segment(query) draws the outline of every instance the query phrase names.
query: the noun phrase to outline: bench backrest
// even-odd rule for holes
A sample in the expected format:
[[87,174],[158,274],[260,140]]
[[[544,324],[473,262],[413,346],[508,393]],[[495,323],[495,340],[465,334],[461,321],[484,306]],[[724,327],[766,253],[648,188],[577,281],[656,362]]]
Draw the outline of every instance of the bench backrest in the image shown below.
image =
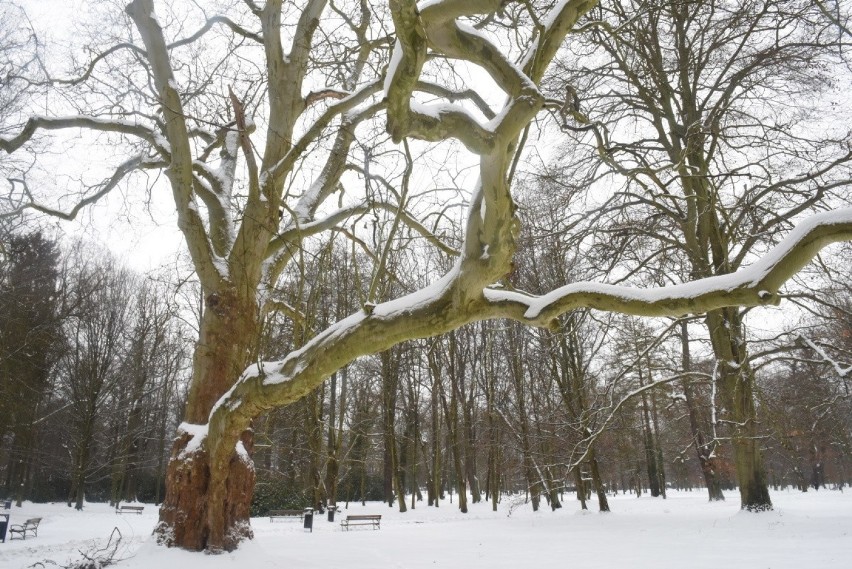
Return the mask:
[[42,518],[33,518],[25,521],[24,525],[26,526],[30,526],[30,525],[34,526],[38,526]]
[[381,515],[348,515],[346,520],[381,520]]

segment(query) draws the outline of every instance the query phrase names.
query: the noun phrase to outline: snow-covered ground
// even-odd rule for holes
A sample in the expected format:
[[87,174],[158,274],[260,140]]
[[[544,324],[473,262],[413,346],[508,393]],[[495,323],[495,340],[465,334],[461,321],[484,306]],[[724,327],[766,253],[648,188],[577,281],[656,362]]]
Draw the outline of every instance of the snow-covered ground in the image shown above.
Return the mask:
[[667,500],[619,495],[611,500],[612,514],[582,513],[572,495],[561,510],[533,513],[529,506],[505,498],[495,514],[488,504],[472,505],[468,515],[459,514],[455,504],[444,502],[438,510],[421,504],[404,515],[380,503],[354,504],[342,513],[382,513],[381,530],[359,529],[346,532],[323,516],[315,519],[313,533],[307,533],[298,520],[253,519],[255,540],[242,546],[237,552],[216,556],[196,554],[156,547],[148,537],[156,521],[156,506],[147,506],[143,515],[117,515],[105,504],[90,504],[80,513],[61,504],[27,504],[12,510],[12,524],[33,517],[43,517],[38,537],[0,543],[0,569],[27,568],[40,561],[51,560],[61,566],[81,557],[78,553],[106,543],[114,527],[119,528],[126,545],[120,554],[127,559],[117,566],[123,569],[232,569],[236,567],[312,569],[343,567],[349,569],[420,568],[520,568],[538,566],[597,568],[716,569],[720,567],[770,569],[817,567],[821,569],[852,568],[852,492],[824,491],[803,493],[792,491],[773,494],[776,511],[756,515],[739,511],[737,494],[731,492],[726,503],[708,504],[705,492],[672,492]]

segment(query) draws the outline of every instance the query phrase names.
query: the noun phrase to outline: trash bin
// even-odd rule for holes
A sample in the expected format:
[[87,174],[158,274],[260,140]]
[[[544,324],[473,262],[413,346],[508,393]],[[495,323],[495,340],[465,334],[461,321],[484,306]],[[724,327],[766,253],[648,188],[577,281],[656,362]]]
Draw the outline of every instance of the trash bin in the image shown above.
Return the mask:
[[9,516],[7,515],[0,514],[0,542],[5,543],[7,530],[9,523]]
[[337,507],[335,506],[329,506],[328,508],[328,512],[327,516],[328,522],[334,522],[335,514]]
[[303,517],[304,521],[304,529],[308,529],[312,532],[313,521],[314,513],[312,508],[305,508]]

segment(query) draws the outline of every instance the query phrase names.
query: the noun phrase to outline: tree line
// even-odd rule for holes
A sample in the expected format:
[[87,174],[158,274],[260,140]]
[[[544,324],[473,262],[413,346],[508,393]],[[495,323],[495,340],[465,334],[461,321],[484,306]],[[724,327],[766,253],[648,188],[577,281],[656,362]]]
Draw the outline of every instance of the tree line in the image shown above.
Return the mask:
[[0,416],[0,479],[6,495],[16,500],[63,501],[82,510],[85,500],[117,502],[143,500],[158,503],[162,498],[168,444],[184,398],[189,349],[187,326],[176,313],[173,291],[164,283],[136,274],[119,264],[109,253],[79,244],[66,249],[40,232],[6,234],[0,260]]
[[[668,489],[704,491],[710,500],[725,499],[721,490],[737,488],[730,424],[722,419],[724,403],[717,391],[718,371],[696,317],[648,321],[583,310],[562,318],[557,329],[529,329],[515,323],[486,322],[468,326],[443,337],[407,343],[347,366],[299,402],[259,418],[254,424],[253,453],[258,480],[251,508],[254,516],[276,509],[383,501],[401,510],[425,506],[469,508],[469,503],[510,501],[513,507],[560,508],[566,499],[579,500],[584,510],[593,494],[599,510],[609,511],[608,496],[627,493],[665,497]],[[0,265],[2,408],[0,468],[6,494],[18,500],[65,501],[81,510],[85,501],[162,501],[169,444],[185,397],[192,318],[175,285],[134,274],[105,253],[80,245],[65,249],[39,232],[9,235]],[[852,333],[848,295],[838,295],[835,286],[833,303],[786,334],[760,341],[755,361],[758,433],[770,488],[841,489],[852,483],[852,430],[847,361]],[[288,303],[329,320],[353,308],[353,288],[351,264],[364,262],[335,241],[321,243],[295,283],[312,283],[279,291]],[[533,289],[562,268],[559,239],[525,257],[531,261],[516,269],[517,284]],[[275,358],[275,346],[292,344],[323,322],[291,327],[282,313],[271,312],[265,322],[261,358]]]

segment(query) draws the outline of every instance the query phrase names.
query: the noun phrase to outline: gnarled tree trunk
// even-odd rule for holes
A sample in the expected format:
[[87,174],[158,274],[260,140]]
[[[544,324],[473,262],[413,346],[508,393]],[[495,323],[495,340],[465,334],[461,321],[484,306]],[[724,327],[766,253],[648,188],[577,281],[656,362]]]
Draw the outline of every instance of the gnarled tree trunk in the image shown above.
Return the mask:
[[[257,308],[250,298],[240,298],[233,289],[207,295],[199,339],[194,356],[194,374],[189,394],[183,430],[175,440],[166,473],[166,495],[160,510],[160,521],[156,530],[158,543],[195,550],[212,549],[232,550],[244,539],[253,536],[249,523],[250,508],[256,473],[250,458],[253,445],[251,431],[245,431],[235,448],[214,462],[206,442],[204,429],[214,406],[239,377],[250,359],[252,345],[258,334]],[[214,492],[210,484],[212,471],[219,472],[227,482],[225,491]],[[210,548],[212,536],[223,537]],[[214,514],[214,509],[224,514]]]

